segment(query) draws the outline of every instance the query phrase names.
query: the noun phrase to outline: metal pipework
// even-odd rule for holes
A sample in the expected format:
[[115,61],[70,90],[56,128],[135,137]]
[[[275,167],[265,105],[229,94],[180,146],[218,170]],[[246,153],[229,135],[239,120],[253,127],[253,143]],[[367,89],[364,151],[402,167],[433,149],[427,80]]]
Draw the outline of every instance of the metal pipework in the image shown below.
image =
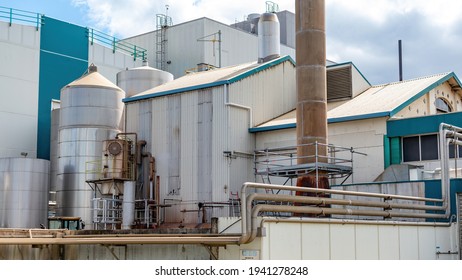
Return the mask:
[[[303,145],[313,143],[327,143],[327,113],[326,56],[325,15],[325,0],[296,0],[295,5],[296,37],[296,62],[297,118],[297,144],[298,164],[312,163],[314,161],[307,158],[303,159],[303,156],[316,154],[312,147]],[[327,149],[323,148],[316,152],[323,156],[327,156]]]
[[439,199],[425,198],[419,197],[396,195],[359,192],[345,191],[339,190],[323,189],[300,187],[290,186],[276,185],[257,183],[248,182],[244,183],[241,189],[241,221],[242,235],[240,240],[240,244],[246,243],[250,237],[250,233],[248,230],[251,226],[251,222],[247,215],[247,211],[251,209],[250,206],[248,209],[247,196],[247,188],[262,189],[280,190],[302,192],[319,193],[323,193],[345,195],[350,195],[359,196],[381,198],[388,199],[399,199],[415,201],[436,202],[443,202]]
[[439,126],[439,143],[440,149],[441,179],[441,190],[443,206],[446,208],[445,218],[449,218],[451,206],[449,195],[450,191],[449,160],[449,144],[453,143],[459,145],[459,141],[454,139],[446,139],[449,137],[461,137],[462,128],[451,125],[442,122]]
[[[254,193],[247,196],[246,203],[246,211],[247,217],[245,218],[246,222],[246,232],[251,232],[251,237],[254,233],[253,230],[253,218],[248,210],[252,209],[252,207],[254,200],[264,200],[268,201],[281,202],[304,203],[318,206],[329,205],[343,205],[373,207],[388,209],[390,210],[394,208],[399,209],[421,210],[438,211],[444,211],[446,208],[439,206],[433,206],[383,202],[378,202],[359,200],[348,200],[314,197],[284,195],[264,194]],[[382,211],[389,213],[389,217],[401,217],[424,218],[445,218],[441,215],[412,213],[401,213],[391,212],[387,210]],[[340,209],[345,210],[349,213],[344,215],[355,215],[348,212],[350,209]],[[245,242],[246,243],[251,242],[251,238]],[[316,214],[318,213],[313,213],[309,212],[309,214]],[[372,215],[364,215],[368,217]],[[293,212],[296,213],[303,213],[301,212]]]
[[249,243],[253,241],[257,235],[258,226],[257,220],[259,212],[280,212],[297,213],[312,214],[324,216],[329,215],[347,215],[370,216],[375,216],[387,218],[400,217],[430,218],[438,219],[443,217],[443,215],[433,214],[422,214],[400,213],[394,213],[386,211],[374,210],[358,210],[350,209],[328,208],[319,207],[299,206],[273,205],[263,205],[261,204],[254,207],[252,211],[251,220],[252,227],[251,228],[251,233],[249,238],[245,243]]

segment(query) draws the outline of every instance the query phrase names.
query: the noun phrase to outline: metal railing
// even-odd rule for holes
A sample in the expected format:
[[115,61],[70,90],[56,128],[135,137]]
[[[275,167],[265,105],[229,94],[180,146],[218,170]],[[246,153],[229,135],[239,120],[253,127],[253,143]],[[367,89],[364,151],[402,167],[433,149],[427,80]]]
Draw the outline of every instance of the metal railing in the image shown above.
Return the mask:
[[25,23],[29,25],[32,25],[36,27],[36,30],[40,29],[39,28],[43,23],[42,15],[38,13],[31,12],[23,10],[16,9],[0,6],[0,18],[1,20],[5,20],[9,23],[10,27],[14,22],[18,22]]
[[[260,150],[254,151],[254,165],[256,175],[261,175],[285,177],[296,177],[300,175],[311,173],[316,173],[320,170],[326,171],[329,178],[342,178],[350,176],[353,169],[353,162],[354,154],[367,155],[356,151],[352,148],[349,148],[320,143],[316,143],[294,146]],[[301,156],[297,155],[297,149],[306,148],[313,150],[313,154]],[[311,164],[298,164],[299,160],[306,162],[311,162]],[[326,151],[325,153],[320,151]]]
[[87,35],[92,46],[96,42],[104,46],[111,48],[114,52],[119,51],[123,53],[128,54],[132,56],[134,60],[140,59],[141,60],[147,60],[147,50],[123,40],[121,40],[113,36],[104,33],[95,29],[91,28],[87,28]]

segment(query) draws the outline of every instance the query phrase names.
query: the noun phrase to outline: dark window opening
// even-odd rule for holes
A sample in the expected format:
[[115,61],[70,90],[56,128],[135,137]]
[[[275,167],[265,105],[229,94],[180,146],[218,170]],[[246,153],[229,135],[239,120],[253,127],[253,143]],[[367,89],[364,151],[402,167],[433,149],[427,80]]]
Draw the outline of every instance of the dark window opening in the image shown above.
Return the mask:
[[407,137],[403,138],[403,160],[404,162],[415,161],[420,161],[420,155],[419,140],[419,136],[416,136],[412,137]]
[[434,135],[425,135],[420,137],[421,144],[421,160],[437,160],[438,158],[438,139],[436,134]]
[[445,99],[441,98],[437,98],[435,101],[435,106],[438,114],[439,113],[447,113],[452,112],[452,109],[448,102]]

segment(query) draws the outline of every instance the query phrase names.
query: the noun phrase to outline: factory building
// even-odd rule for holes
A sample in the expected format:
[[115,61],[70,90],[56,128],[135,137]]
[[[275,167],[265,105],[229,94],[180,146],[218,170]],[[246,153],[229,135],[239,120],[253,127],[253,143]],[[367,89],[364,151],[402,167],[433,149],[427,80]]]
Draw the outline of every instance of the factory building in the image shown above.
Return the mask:
[[[206,18],[175,25],[168,16],[158,15],[158,30],[119,42],[134,47],[124,52],[98,44],[96,31],[42,16],[35,26],[4,23],[1,27],[3,36],[0,46],[18,58],[21,52],[27,53],[33,67],[30,73],[17,68],[11,72],[3,65],[5,93],[22,84],[30,86],[22,92],[33,101],[23,105],[18,98],[10,106],[19,112],[2,109],[11,122],[25,118],[33,136],[27,144],[4,142],[14,153],[2,152],[0,162],[0,201],[13,201],[2,205],[0,217],[0,255],[9,258],[48,259],[433,259],[460,259],[460,206],[462,187],[458,174],[460,140],[461,83],[453,72],[383,85],[371,85],[352,62],[338,64],[327,61],[320,51],[311,56],[307,50],[322,46],[322,40],[305,42],[318,45],[298,49],[304,64],[294,61],[294,49],[281,43],[279,22],[275,13],[266,13],[259,16],[258,36]],[[45,221],[44,195],[50,186],[57,191],[56,215],[77,217],[75,230],[68,231],[71,222],[52,229],[33,230],[51,225]],[[313,92],[301,92],[308,99],[317,93],[322,100],[314,100],[319,111],[300,128],[300,119],[317,110],[300,110],[300,88],[314,88]],[[324,1],[302,1],[297,7],[301,19],[316,11],[320,16],[313,20],[322,27]],[[300,133],[316,133],[325,129],[327,142],[299,143]],[[316,65],[317,74],[300,79],[300,65]],[[294,186],[300,176],[314,178],[314,185]],[[23,135],[24,129],[10,128],[5,125],[11,135]],[[327,177],[327,188],[318,188],[318,182]],[[136,58],[146,59],[159,69],[149,67]],[[59,98],[61,109],[51,111]],[[51,131],[52,141],[41,137]],[[17,152],[26,153],[28,158],[18,158]],[[316,8],[308,9],[307,2]]]
[[[206,17],[174,25],[167,25],[172,22],[161,16],[160,23],[155,31],[150,32],[125,39],[126,41],[143,48],[147,50],[149,54],[148,61],[150,65],[159,69],[172,73],[176,79],[190,72],[195,72],[199,66],[210,68],[224,67],[254,61],[258,54],[258,35],[215,21]],[[288,55],[295,58],[295,50],[293,46],[281,42],[280,47],[280,51],[281,55]]]

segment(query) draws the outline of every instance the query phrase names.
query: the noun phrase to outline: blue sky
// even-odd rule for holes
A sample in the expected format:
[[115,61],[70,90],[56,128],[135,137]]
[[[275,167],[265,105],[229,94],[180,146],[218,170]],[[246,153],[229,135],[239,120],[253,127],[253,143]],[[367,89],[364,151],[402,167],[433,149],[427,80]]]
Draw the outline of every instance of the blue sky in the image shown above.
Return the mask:
[[[462,0],[445,0],[443,6],[441,0],[326,0],[327,58],[340,63],[350,61],[354,63],[372,84],[395,82],[398,78],[398,39],[403,41],[403,60],[404,78],[409,79],[452,71],[462,78],[462,52],[460,48],[462,44]],[[227,24],[243,20],[248,14],[264,12],[266,0],[91,0],[0,0],[0,6],[8,7],[41,13],[54,18],[84,26],[92,27],[120,38],[124,38],[155,30],[155,14],[166,14],[166,5],[170,6],[168,12],[175,24],[205,16]],[[294,12],[294,0],[272,0],[279,5],[280,10],[288,10]]]
[[0,0],[0,6],[10,8],[18,9],[33,12],[44,14],[50,17],[67,21],[68,22],[83,26],[87,26],[88,24],[87,9],[75,7],[70,0]]

